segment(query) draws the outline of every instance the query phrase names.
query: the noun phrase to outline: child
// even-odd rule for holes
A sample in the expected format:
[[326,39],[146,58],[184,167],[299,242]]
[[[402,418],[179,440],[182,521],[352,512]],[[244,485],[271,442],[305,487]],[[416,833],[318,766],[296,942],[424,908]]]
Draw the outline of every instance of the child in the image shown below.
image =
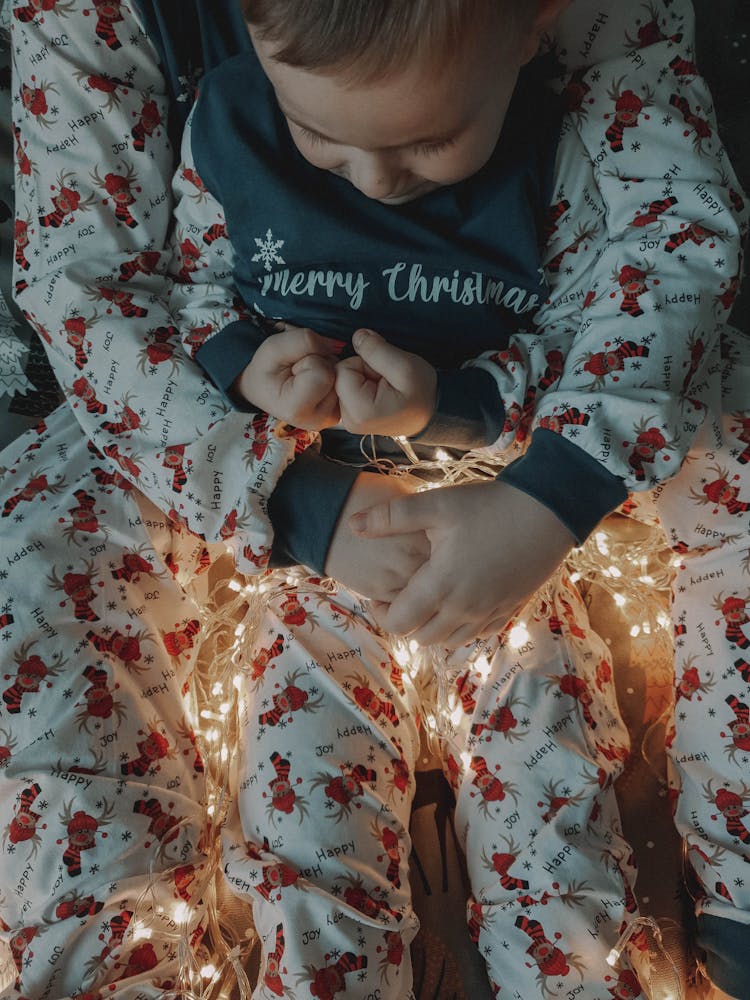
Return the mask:
[[[404,948],[415,928],[404,884],[410,776],[417,741],[406,691],[386,640],[343,586],[333,596],[312,580],[280,587],[269,600],[268,615],[257,641],[240,804],[244,829],[228,839],[226,871],[232,885],[256,901],[256,918],[264,941],[263,987],[279,996],[288,985],[313,994],[407,995],[409,988],[408,956]],[[484,670],[470,666],[460,674],[464,715],[457,729],[466,734],[468,766],[450,757],[446,765],[457,781],[461,780],[458,808],[476,897],[471,906],[471,926],[487,958],[491,977],[508,992],[537,997],[540,991],[622,995],[634,981],[624,971],[618,983],[603,962],[630,905],[624,873],[629,854],[618,833],[611,782],[624,736],[608,689],[592,704],[596,665],[607,650],[586,632],[585,619],[572,591],[557,596],[559,637],[545,620],[529,644],[534,648],[512,652],[497,641],[485,645],[490,681],[480,686]],[[64,347],[63,381],[76,401],[77,415],[113,461],[167,512],[205,530],[210,537],[231,537],[242,556],[242,565],[265,564],[270,537],[263,517],[275,481],[301,440],[271,423],[222,412],[219,400],[197,381],[193,383],[173,350],[175,330],[153,314],[160,315],[158,260],[137,252],[105,260],[89,259],[73,245],[73,264],[25,299],[40,325],[54,303],[67,319],[54,348]],[[128,814],[159,829],[159,819],[172,814],[179,785],[197,787],[198,775],[176,765],[174,751],[189,739],[180,735],[175,696],[189,666],[190,647],[174,640],[164,646],[174,651],[172,665],[160,659],[154,636],[168,633],[180,603],[190,613],[170,579],[156,580],[153,554],[142,586],[130,560],[119,577],[122,597],[113,588],[107,615],[119,624],[119,614],[130,608],[142,643],[156,656],[158,683],[140,689],[156,716],[145,726],[150,735],[139,752],[124,752],[129,767],[120,780],[118,810],[114,813],[106,789],[106,765],[98,770],[87,758],[87,775],[74,795],[50,808],[47,796],[60,797],[50,765],[61,754],[63,732],[73,732],[75,717],[58,717],[34,748],[18,718],[9,729],[13,765],[5,774],[19,795],[9,827],[10,843],[34,849],[15,896],[25,901],[4,910],[21,939],[20,927],[33,933],[24,937],[26,956],[16,963],[26,993],[52,990],[51,976],[57,980],[56,993],[81,982],[64,914],[45,911],[44,875],[34,857],[49,857],[60,831],[57,811],[66,818],[69,837],[78,836],[88,822],[84,857],[95,897],[79,911],[89,933],[102,921],[101,905],[112,918],[131,912],[138,885],[132,848],[123,854],[115,846],[126,841]],[[652,460],[665,446],[614,447],[607,420],[597,421],[598,391],[615,370],[623,393],[617,403],[626,415],[664,403],[676,417],[680,409],[668,393],[673,376],[660,361],[658,381],[665,381],[651,391],[643,374],[633,383],[630,366],[643,358],[662,358],[648,334],[635,335],[602,358],[599,341],[604,333],[582,322],[572,275],[567,287],[565,273],[554,288],[556,307],[544,336],[519,334],[505,352],[482,363],[493,374],[509,418],[504,446],[515,436],[513,402],[530,406],[535,393],[541,401],[534,421],[544,421],[540,430],[580,428],[602,434],[596,453],[615,452],[622,478],[640,485],[650,475]],[[83,555],[95,560],[89,567],[88,589],[73,584],[49,533],[34,520],[34,542],[51,553],[52,578],[74,603],[76,622],[49,621],[53,607],[48,586],[30,574],[14,610],[36,609],[37,615],[17,616],[42,652],[46,637],[43,628],[64,630],[65,642],[101,653],[98,668],[106,676],[95,679],[100,691],[116,669],[120,689],[117,721],[127,715],[131,731],[143,715],[133,665],[152,670],[126,645],[96,624],[105,606],[96,589],[98,571],[108,580],[113,572],[97,555],[73,548],[77,567]],[[622,163],[625,179],[602,172],[581,188],[591,212],[616,230],[627,232],[626,193],[633,185],[631,155],[622,158],[625,129],[638,127],[631,105],[636,102],[620,77],[618,94],[602,117],[616,118],[605,127],[612,169]],[[141,549],[157,553],[170,567],[168,525],[124,492],[103,500],[106,510],[92,510],[91,539],[106,548],[110,567],[114,552]],[[54,503],[62,515],[74,484],[82,494],[106,474],[99,457],[87,459],[85,439],[71,436],[65,413],[56,415],[49,444],[24,442],[18,461],[37,458],[35,453],[62,444],[71,476],[39,483],[36,496],[61,495]],[[498,591],[497,550],[486,544],[517,490],[512,484],[470,488],[476,501],[465,496],[466,491],[439,491],[441,504],[460,500],[462,541],[477,545],[466,522],[483,542],[483,555],[489,556],[492,592]],[[143,995],[154,995],[170,968],[168,936],[149,946],[134,935],[127,936],[124,956],[107,947],[87,982],[101,983],[155,970]],[[100,246],[122,247],[143,218],[122,193],[135,179],[126,165],[104,176],[96,169],[90,172],[102,181],[95,217]],[[219,285],[172,287],[174,309],[194,310],[193,336],[204,342],[209,318],[222,316],[211,325],[224,326],[232,313],[231,294],[226,296]],[[612,246],[593,222],[585,227],[593,247],[578,283],[590,276],[592,317],[609,305],[607,291],[598,286],[620,254],[628,258],[627,246]],[[631,331],[644,313],[649,276],[621,266],[614,317]],[[442,535],[432,528],[430,557],[424,566],[444,579],[459,577],[465,561],[474,575],[475,561],[450,546],[456,530],[444,525]],[[557,433],[554,447],[538,431],[526,456],[542,467],[548,454],[556,467],[577,463],[596,481],[595,465],[576,453],[585,452]],[[702,303],[686,300],[674,308],[664,309],[663,329],[683,329],[690,312],[709,358],[714,316],[693,307]],[[160,866],[170,857],[187,858],[198,869],[194,818],[184,794],[174,812],[184,814],[179,837],[158,855]],[[728,250],[715,273],[694,241],[685,249],[695,284],[717,289],[725,269],[733,277],[734,260]],[[94,212],[95,198],[83,198],[63,172],[51,188],[61,220],[83,204]],[[140,351],[153,402],[150,419],[131,406],[122,385],[135,390]],[[506,774],[513,764],[499,720],[511,716],[517,723],[504,731],[527,740],[521,769],[523,785]],[[724,249],[735,239],[725,189],[711,186],[716,212],[727,219],[723,230]],[[709,180],[701,167],[699,182],[692,174],[683,186],[675,177],[671,196],[687,203],[693,186],[707,193]],[[45,84],[34,88],[24,73],[24,83],[30,92],[24,107],[39,125]],[[101,15],[95,30],[111,51],[116,51],[118,23]],[[276,853],[290,879],[276,894],[265,888]],[[201,180],[187,163],[183,176],[197,205],[210,198]],[[299,771],[306,763],[295,746],[314,746],[320,766],[303,784]],[[474,633],[505,619],[510,609],[481,607],[482,621],[472,622]],[[80,874],[81,850],[75,856],[73,841],[64,857],[63,885]],[[512,716],[533,706],[536,731],[545,730],[545,753],[523,719]],[[144,91],[148,85],[147,62],[138,51],[128,54]],[[83,302],[82,288],[97,302],[110,304],[81,314],[81,305],[68,314],[63,304]],[[539,508],[554,504],[556,481],[538,483]],[[105,737],[127,748],[138,737],[113,725]],[[55,80],[56,100],[69,100],[72,87],[81,85],[66,76]],[[575,129],[561,164],[582,163]],[[139,130],[132,148],[138,153],[159,130],[150,116],[150,131]],[[28,655],[19,660],[19,689],[9,698],[26,698],[20,679],[33,674]],[[128,361],[113,333],[134,338],[139,348]],[[272,234],[257,230],[266,254],[283,255]],[[554,378],[559,353],[582,367]],[[118,884],[96,885],[97,861],[107,859],[108,877]],[[115,88],[112,103],[132,101],[132,86]],[[313,834],[308,828],[308,813],[329,809]],[[206,472],[214,490],[192,491],[197,478]],[[53,15],[24,30],[39,39]],[[52,687],[65,664],[55,662],[46,668]],[[162,596],[164,612],[151,600],[139,600],[141,590]],[[584,533],[599,518],[589,509],[581,514]],[[337,536],[349,523],[341,517],[327,561],[335,559]],[[678,371],[680,342],[669,344],[673,370]],[[375,567],[383,550],[374,545],[365,551]],[[143,796],[131,776],[150,775]],[[545,554],[553,566],[567,549],[568,535],[560,551]],[[566,781],[587,775],[580,790],[566,788]],[[159,219],[161,193],[148,191]],[[461,622],[440,626],[449,640]],[[586,245],[584,233],[561,259]],[[610,486],[617,476],[603,470],[600,482]],[[216,246],[216,230],[201,242],[209,249]],[[76,320],[81,319],[85,335],[75,340]],[[580,123],[597,108],[583,105]],[[330,733],[331,742],[316,744],[320,732]],[[523,947],[531,961],[518,961],[517,948]],[[218,243],[225,272],[228,267],[224,244]],[[650,197],[656,200],[655,183],[645,181]],[[39,755],[49,741],[50,764]],[[665,442],[677,446],[677,435],[663,434]],[[574,192],[558,191],[561,206]],[[242,474],[249,466],[250,486],[242,485]],[[577,81],[584,95],[593,81]],[[9,514],[25,501],[19,492]],[[36,548],[18,557],[36,560]],[[38,610],[44,607],[48,617],[39,625]],[[289,673],[275,665],[282,654]],[[521,581],[521,597],[534,579]],[[434,565],[439,555],[449,574]],[[535,518],[547,516],[530,503]],[[591,864],[601,851],[605,864]],[[404,581],[412,574],[409,565],[401,573]],[[343,565],[351,565],[351,543]],[[702,155],[713,157],[707,140]],[[254,788],[266,797],[253,801]],[[658,104],[659,95],[650,92],[649,100]],[[69,545],[81,544],[73,532]],[[206,267],[207,277],[221,269]],[[199,423],[197,436],[187,429]],[[153,388],[163,378],[159,394]]]

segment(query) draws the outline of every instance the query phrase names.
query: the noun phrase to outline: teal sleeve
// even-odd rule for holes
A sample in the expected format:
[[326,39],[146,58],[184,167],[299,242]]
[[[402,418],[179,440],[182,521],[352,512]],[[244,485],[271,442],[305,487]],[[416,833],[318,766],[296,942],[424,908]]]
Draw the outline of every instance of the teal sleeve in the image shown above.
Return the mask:
[[519,489],[548,507],[570,531],[578,544],[582,543],[603,517],[620,505],[629,496],[623,480],[613,475],[599,462],[583,450],[558,434],[543,428],[534,431],[530,445],[524,455],[506,467],[497,478]]
[[420,444],[450,447],[465,450],[488,446],[500,436],[504,421],[504,406],[496,382],[490,373],[481,368],[469,366],[455,371],[439,371],[435,412],[427,426],[410,440]]
[[283,473],[269,501],[268,510],[274,533],[271,563],[272,568],[301,564],[311,568],[319,575],[323,574],[329,547],[340,513],[360,469],[332,461],[308,449],[297,457]]

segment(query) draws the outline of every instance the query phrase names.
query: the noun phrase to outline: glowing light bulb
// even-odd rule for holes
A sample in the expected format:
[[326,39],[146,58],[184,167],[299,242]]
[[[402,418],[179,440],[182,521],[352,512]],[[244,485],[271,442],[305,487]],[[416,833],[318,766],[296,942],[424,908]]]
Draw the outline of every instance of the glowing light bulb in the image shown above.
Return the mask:
[[443,462],[450,460],[450,456],[448,452],[441,448],[438,448],[435,453],[435,456],[438,461]]
[[175,907],[173,916],[175,921],[179,923],[183,923],[186,922],[190,914],[190,907],[184,902],[180,902]]
[[610,565],[608,572],[612,577],[617,579],[622,577],[622,573],[620,569],[615,565]]
[[450,719],[453,725],[457,727],[460,723],[463,715],[462,708],[459,704],[453,710],[450,715]]
[[633,625],[631,628],[629,633],[631,637],[636,638],[640,633],[640,625]]
[[216,967],[212,964],[207,964],[200,969],[200,974],[203,979],[210,980],[215,976],[216,972]]
[[613,595],[614,603],[619,607],[623,607],[627,602],[626,597],[622,594],[618,592]]
[[229,589],[235,592],[239,592],[242,588],[241,582],[235,579],[229,580],[228,587]]
[[217,681],[212,688],[212,695],[217,696],[221,694],[223,689],[222,690],[222,685]]
[[523,622],[519,622],[510,630],[509,637],[509,643],[513,649],[518,649],[520,648],[529,641],[530,637],[528,630]]
[[653,577],[647,574],[639,576],[639,581],[649,586],[654,585],[655,582]]
[[613,968],[616,966],[619,959],[620,953],[615,947],[609,953],[606,960],[608,965]]
[[482,678],[485,681],[489,675],[491,667],[489,661],[483,653],[476,660],[474,664],[475,668]]
[[141,921],[137,921],[133,933],[133,940],[151,939],[153,933],[151,928],[147,927]]
[[601,531],[595,533],[594,537],[597,548],[600,553],[604,555],[608,555],[610,550],[609,549],[608,541],[606,533]]
[[222,702],[219,707],[219,710],[222,716],[228,714],[231,708],[231,704],[228,702]]
[[471,755],[466,751],[462,751],[460,755],[463,765],[464,765],[464,769],[468,771],[471,763]]

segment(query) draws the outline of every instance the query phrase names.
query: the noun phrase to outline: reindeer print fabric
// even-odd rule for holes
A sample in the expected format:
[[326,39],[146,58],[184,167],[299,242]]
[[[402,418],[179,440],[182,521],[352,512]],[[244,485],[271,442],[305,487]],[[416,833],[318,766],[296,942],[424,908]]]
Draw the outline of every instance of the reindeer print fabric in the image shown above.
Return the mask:
[[[207,570],[228,545],[241,572],[256,575],[267,567],[272,537],[266,502],[285,467],[314,437],[233,409],[194,365],[180,338],[191,331],[197,343],[243,313],[233,297],[221,211],[183,170],[176,186],[204,216],[195,235],[200,258],[186,262],[171,228],[175,155],[167,134],[168,95],[157,59],[131,6],[119,0],[15,0],[12,9],[17,216],[16,297],[43,340],[68,402],[3,452],[0,460],[3,686],[0,707],[0,968],[12,997],[148,1000],[169,991],[179,970],[178,941],[200,949],[206,871],[204,779],[184,693],[201,639],[199,607]],[[545,257],[550,296],[537,315],[537,329],[477,361],[497,378],[508,418],[496,450],[516,455],[536,429],[565,435],[644,498],[655,488],[657,509],[679,563],[674,606],[678,676],[672,753],[675,818],[701,881],[699,909],[747,923],[748,903],[742,870],[747,853],[747,678],[748,420],[746,341],[722,327],[739,283],[739,235],[748,215],[715,130],[709,98],[692,62],[691,8],[683,0],[630,9],[578,1],[561,25],[560,56],[576,69],[561,82],[567,106]],[[277,580],[248,660],[237,810],[223,835],[230,888],[253,901],[265,958],[256,996],[406,996],[409,988],[408,944],[415,931],[405,873],[418,711],[391,647],[355,596],[299,573]],[[503,638],[451,654],[443,665],[449,723],[442,745],[473,885],[467,918],[493,982],[510,996],[638,997],[641,985],[633,968],[609,969],[605,956],[636,911],[630,853],[621,836],[612,786],[627,751],[606,648],[591,631],[576,591],[563,581],[516,650]]]

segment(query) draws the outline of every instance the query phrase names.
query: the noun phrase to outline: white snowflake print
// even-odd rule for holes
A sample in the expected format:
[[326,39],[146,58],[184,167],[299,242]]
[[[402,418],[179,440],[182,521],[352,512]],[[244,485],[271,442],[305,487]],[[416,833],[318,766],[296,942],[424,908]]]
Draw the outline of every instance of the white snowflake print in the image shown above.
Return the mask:
[[269,227],[264,239],[257,237],[254,238],[255,243],[259,250],[252,258],[252,262],[262,261],[266,270],[270,272],[273,264],[285,264],[283,257],[277,252],[284,244],[285,240],[274,240],[272,231]]

